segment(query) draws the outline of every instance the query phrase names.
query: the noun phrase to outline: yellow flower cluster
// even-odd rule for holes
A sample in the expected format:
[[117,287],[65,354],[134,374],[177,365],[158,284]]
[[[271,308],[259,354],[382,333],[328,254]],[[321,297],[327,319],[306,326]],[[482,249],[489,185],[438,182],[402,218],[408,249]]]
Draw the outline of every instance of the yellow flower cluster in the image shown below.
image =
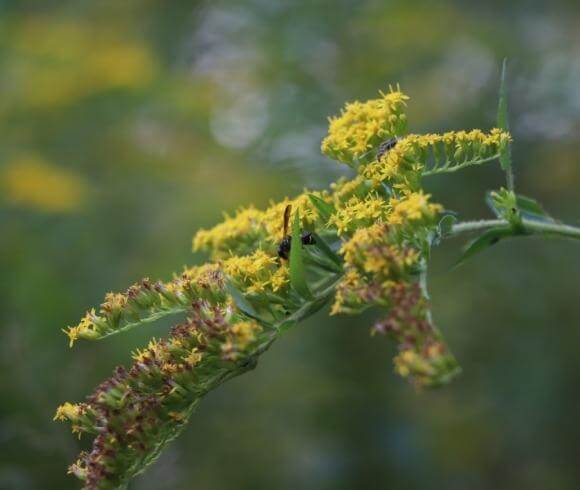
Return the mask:
[[189,268],[169,282],[158,282],[152,285],[147,278],[132,286],[124,293],[107,293],[98,313],[94,308],[88,311],[76,326],[69,327],[62,330],[69,338],[71,348],[75,341],[82,338],[87,340],[98,339],[142,321],[158,318],[170,313],[185,310],[191,303],[193,299],[221,298],[224,294],[219,287],[224,283],[223,275],[218,264],[207,264]]
[[411,378],[414,385],[418,387],[431,386],[436,386],[444,381],[438,378],[441,372],[453,373],[457,371],[457,367],[449,366],[450,359],[445,345],[438,339],[433,339],[419,352],[410,348],[402,349],[394,359],[395,371],[404,378]]
[[397,183],[404,183],[402,190],[411,186],[409,175],[417,175],[419,168],[416,157],[415,152],[416,147],[408,137],[400,139],[394,147],[382,155],[379,159],[375,159],[365,166],[360,167],[359,171],[365,178],[370,180],[376,186],[385,181],[394,181]]
[[460,165],[475,164],[498,157],[501,151],[511,140],[510,134],[494,127],[488,134],[480,130],[449,132],[442,134],[408,135],[400,139],[393,148],[359,169],[362,174],[376,185],[386,181],[396,183],[395,187],[404,190],[418,185],[418,178],[425,172],[449,171]]
[[349,199],[331,215],[328,221],[328,225],[336,228],[338,235],[349,234],[375,223],[388,223],[392,225],[416,225],[422,222],[432,224],[434,219],[443,209],[441,205],[429,202],[430,195],[420,191],[409,193],[400,197],[393,197],[388,200],[375,194],[370,194],[363,198],[354,196]]
[[69,338],[69,347],[73,346],[75,341],[80,338],[87,339],[95,339],[99,337],[99,334],[97,326],[97,322],[102,319],[96,314],[94,307],[85,314],[85,315],[76,326],[71,326],[62,330]]
[[328,136],[323,140],[321,148],[323,153],[343,163],[352,164],[363,158],[368,151],[378,146],[382,141],[405,132],[406,128],[406,117],[404,110],[408,97],[399,90],[394,90],[391,86],[388,93],[380,92],[381,97],[363,102],[356,101],[348,104],[342,111],[340,116],[329,119],[329,129]]
[[377,299],[382,292],[382,289],[378,288],[371,289],[365,277],[356,269],[348,268],[337,285],[334,296],[334,301],[330,311],[330,315],[345,314],[352,314],[360,312],[365,308],[371,305],[371,300]]
[[53,420],[58,420],[62,421],[67,419],[72,420],[76,419],[80,413],[80,409],[79,405],[68,403],[70,402],[65,402],[64,404],[58,407],[55,415]]
[[329,196],[334,204],[339,206],[355,195],[359,197],[366,195],[372,186],[367,185],[367,180],[363,175],[359,174],[354,179],[349,180],[344,177],[342,177],[336,182],[329,184],[333,194]]
[[443,207],[438,204],[434,204],[429,202],[430,195],[419,192],[413,192],[401,198],[391,198],[389,202],[390,212],[388,218],[388,222],[393,225],[401,225],[411,224],[423,221],[429,224],[433,224],[436,216],[443,211]]
[[58,407],[53,420],[58,421],[65,421],[67,420],[71,422],[71,428],[73,433],[77,433],[80,439],[81,434],[86,431],[93,425],[95,418],[94,410],[92,410],[90,406],[84,403],[73,404],[69,402],[65,402],[64,404]]
[[332,314],[357,312],[373,304],[389,305],[389,290],[395,283],[403,281],[410,281],[421,260],[419,251],[400,242],[398,238],[396,227],[383,223],[377,223],[367,227],[358,228],[349,240],[344,242],[339,252],[344,259],[345,274],[339,284],[332,309]]
[[306,226],[314,225],[319,219],[318,212],[309,199],[308,194],[313,194],[323,199],[328,199],[327,195],[321,192],[309,192],[305,190],[302,194],[292,200],[287,198],[277,203],[272,203],[264,212],[252,207],[241,209],[232,216],[225,215],[225,221],[210,229],[197,231],[193,239],[193,251],[203,250],[209,251],[212,259],[217,260],[236,255],[243,255],[252,253],[256,248],[261,247],[272,252],[283,237],[284,217],[284,211],[289,204],[294,212],[299,212],[302,222]]
[[289,281],[289,270],[286,263],[281,263],[276,257],[262,250],[258,250],[254,253],[246,256],[234,256],[222,262],[223,270],[227,275],[233,279],[235,284],[240,287],[246,292],[250,294],[258,294],[267,291],[277,292],[285,288]]
[[329,218],[328,225],[336,227],[338,234],[341,235],[378,221],[383,221],[386,217],[388,213],[388,206],[384,199],[375,194],[371,194],[363,198],[353,196]]
[[[16,76],[11,103],[19,107],[46,108],[58,107],[75,101],[80,98],[111,89],[137,88],[149,85],[159,73],[159,67],[150,46],[137,39],[130,39],[115,32],[114,28],[101,29],[96,22],[56,21],[54,17],[32,16],[22,23],[14,25],[14,36],[7,36],[6,41],[10,43],[6,61],[9,71]],[[35,39],[43,39],[42,43],[35,42]]]
[[[276,203],[271,203],[269,208],[264,211],[264,216],[263,225],[270,241],[277,244],[283,237],[283,228],[284,222],[283,218],[285,209],[289,204],[292,208],[292,214],[298,212],[302,221],[303,226],[309,226],[313,225],[319,221],[319,213],[310,200],[307,194],[312,194],[324,199],[323,193],[304,190],[302,194],[293,199],[287,198],[280,202]],[[289,223],[289,234],[292,223]]]
[[[423,276],[442,205],[431,203],[421,184],[422,176],[439,171],[451,171],[497,157],[510,141],[509,134],[496,129],[488,133],[477,130],[406,136],[406,118],[403,111],[408,97],[392,89],[378,99],[348,104],[339,117],[330,120],[329,136],[322,143],[323,152],[342,162],[359,164],[358,173],[352,180],[340,179],[327,191],[309,192],[271,204],[265,211],[250,207],[238,211],[210,230],[200,230],[193,239],[193,248],[210,252],[210,264],[185,270],[170,281],[152,284],[146,279],[130,287],[125,293],[108,293],[98,311],[90,310],[77,325],[66,330],[72,344],[78,338],[97,339],[171,313],[187,313],[187,323],[174,326],[169,337],[159,340],[153,339],[146,348],[133,352],[134,365],[128,370],[121,368],[83,404],[63,404],[54,418],[71,420],[74,431],[97,433],[91,453],[84,453],[70,470],[92,487],[105,480],[116,485],[141,468],[141,464],[177,433],[202,395],[228,378],[252,367],[258,355],[267,348],[279,332],[315,309],[335,292],[331,313],[357,313],[373,305],[383,309],[386,316],[375,324],[373,331],[391,337],[400,351],[394,361],[396,371],[418,386],[431,386],[444,382],[459,371],[456,363],[431,320]],[[292,225],[285,230],[285,210],[291,205],[290,226],[299,212],[300,236],[292,233]],[[287,253],[297,245],[303,247],[304,254]],[[160,444],[160,426],[165,433]]]
[[246,348],[254,343],[257,339],[259,334],[263,329],[257,322],[253,320],[244,321],[234,324],[230,330],[225,341],[221,344],[221,350],[224,358],[228,360],[236,360],[239,356],[240,352],[243,352]]
[[261,228],[265,214],[253,207],[249,207],[238,211],[232,216],[225,215],[223,222],[209,230],[199,230],[194,237],[193,242],[193,250],[211,250],[215,258],[221,255],[229,254],[234,250],[240,249],[240,241],[253,243],[262,237]]
[[87,182],[78,175],[63,168],[50,163],[35,155],[22,155],[7,163],[0,172],[0,189],[5,200],[11,204],[45,212],[56,213],[68,213],[78,211],[84,204],[88,190]]
[[343,255],[346,267],[355,267],[362,272],[372,275],[379,276],[384,279],[393,279],[401,272],[417,264],[419,257],[419,253],[411,249],[404,249],[396,244],[390,234],[388,225],[376,224],[366,228],[361,228],[354,233],[353,237],[342,245],[340,252]]

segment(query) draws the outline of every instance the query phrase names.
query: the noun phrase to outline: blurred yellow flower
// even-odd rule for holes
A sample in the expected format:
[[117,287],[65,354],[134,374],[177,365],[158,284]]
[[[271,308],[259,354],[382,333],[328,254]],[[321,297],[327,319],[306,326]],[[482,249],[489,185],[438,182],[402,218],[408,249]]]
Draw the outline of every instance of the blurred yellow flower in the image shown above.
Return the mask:
[[0,185],[5,201],[13,205],[30,208],[40,211],[56,213],[68,213],[78,211],[82,206],[86,198],[87,190],[87,183],[79,176],[69,171],[47,162],[35,155],[27,155],[16,158],[5,165],[0,171]]
[[14,81],[11,87],[12,101],[20,107],[39,108],[52,108],[74,102],[78,99],[111,89],[135,89],[149,84],[158,74],[158,64],[153,53],[147,44],[139,39],[131,39],[110,29],[100,29],[81,20],[70,21],[56,20],[50,17],[39,16],[30,18],[21,24],[13,26],[14,34],[8,39],[10,50],[3,67]]

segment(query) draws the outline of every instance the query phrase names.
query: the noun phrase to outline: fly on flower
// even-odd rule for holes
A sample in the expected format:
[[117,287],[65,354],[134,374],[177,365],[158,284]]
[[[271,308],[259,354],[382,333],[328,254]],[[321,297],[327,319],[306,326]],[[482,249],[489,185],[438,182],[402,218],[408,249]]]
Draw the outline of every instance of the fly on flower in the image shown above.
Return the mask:
[[[285,207],[283,222],[283,238],[278,247],[278,255],[281,259],[288,260],[291,247],[291,243],[292,237],[288,233],[288,227],[292,209],[292,207],[290,204]],[[301,241],[303,245],[311,245],[315,244],[315,240],[313,234],[310,232],[303,232],[301,236]]]
[[394,137],[387,140],[380,144],[377,154],[376,159],[380,160],[382,156],[390,150],[395,147],[399,140],[399,138],[398,137]]

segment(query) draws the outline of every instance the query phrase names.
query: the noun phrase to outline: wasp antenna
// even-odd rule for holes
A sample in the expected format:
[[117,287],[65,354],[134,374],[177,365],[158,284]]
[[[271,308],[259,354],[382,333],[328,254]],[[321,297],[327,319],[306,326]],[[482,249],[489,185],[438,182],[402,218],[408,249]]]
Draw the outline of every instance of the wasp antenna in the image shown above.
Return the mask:
[[284,214],[284,225],[283,227],[284,231],[283,235],[285,238],[288,234],[288,227],[291,213],[292,209],[292,205],[288,204],[285,209]]

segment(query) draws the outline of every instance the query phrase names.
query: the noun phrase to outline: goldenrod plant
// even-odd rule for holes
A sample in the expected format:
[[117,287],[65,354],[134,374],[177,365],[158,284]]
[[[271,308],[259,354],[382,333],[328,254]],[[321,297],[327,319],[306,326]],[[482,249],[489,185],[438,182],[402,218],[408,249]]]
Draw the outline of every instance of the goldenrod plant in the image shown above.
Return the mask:
[[[380,314],[370,333],[390,337],[398,347],[393,369],[419,390],[443,385],[458,375],[461,369],[432,319],[427,288],[427,272],[431,249],[449,237],[476,231],[484,232],[466,247],[463,260],[503,239],[518,236],[556,236],[580,239],[580,229],[560,223],[548,215],[535,200],[514,193],[505,85],[502,80],[497,127],[486,130],[454,131],[441,134],[409,134],[405,109],[409,98],[396,86],[370,101],[348,103],[339,115],[330,119],[329,133],[322,143],[323,154],[354,169],[352,179],[342,178],[325,190],[306,190],[299,196],[271,204],[268,209],[243,208],[210,230],[198,230],[193,239],[193,249],[208,253],[208,263],[186,269],[166,282],[143,279],[123,293],[109,293],[98,309],[91,309],[78,324],[64,330],[72,345],[78,340],[97,341],[167,316],[182,316],[180,321],[164,338],[152,339],[146,347],[135,350],[131,367],[119,367],[84,402],[59,406],[54,419],[70,421],[74,433],[94,437],[91,451],[81,453],[69,470],[89,489],[122,488],[149,465],[181,430],[204,395],[224,382],[255,367],[259,357],[284,332],[329,303],[331,315],[357,315],[371,307]],[[455,172],[497,160],[507,174],[507,186],[490,193],[487,198],[496,217],[490,220],[458,222],[455,213],[434,202],[422,184],[431,175]]]

